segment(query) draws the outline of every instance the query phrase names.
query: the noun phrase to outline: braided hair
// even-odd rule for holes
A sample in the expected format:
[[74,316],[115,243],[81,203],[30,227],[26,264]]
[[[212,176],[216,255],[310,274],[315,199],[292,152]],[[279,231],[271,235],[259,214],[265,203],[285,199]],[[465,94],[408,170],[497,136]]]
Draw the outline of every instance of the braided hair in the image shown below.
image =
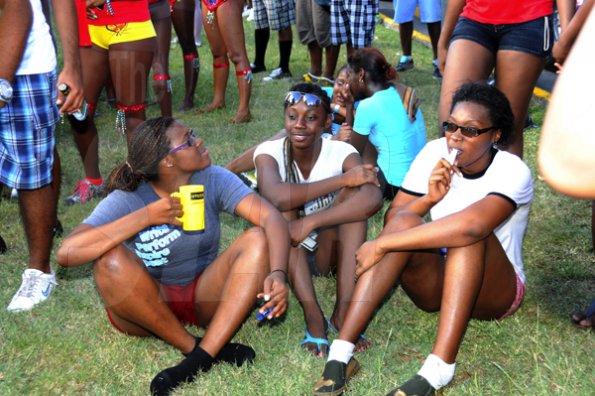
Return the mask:
[[132,191],[136,190],[139,184],[144,181],[156,180],[158,177],[158,164],[169,152],[171,143],[166,133],[167,130],[176,122],[174,118],[168,117],[157,117],[145,121],[137,127],[128,145],[128,156],[126,160],[112,171],[108,179],[106,192],[109,193],[116,189],[127,191]]
[[[289,91],[299,92],[305,94],[311,94],[316,96],[320,99],[322,107],[325,113],[324,116],[326,118],[330,112],[330,99],[326,92],[319,86],[311,83],[300,83],[291,87]],[[284,155],[286,175],[285,178],[285,182],[290,183],[298,183],[297,170],[297,166],[293,159],[291,140],[288,135],[284,141]],[[289,107],[289,103],[285,100],[284,105],[285,111]]]

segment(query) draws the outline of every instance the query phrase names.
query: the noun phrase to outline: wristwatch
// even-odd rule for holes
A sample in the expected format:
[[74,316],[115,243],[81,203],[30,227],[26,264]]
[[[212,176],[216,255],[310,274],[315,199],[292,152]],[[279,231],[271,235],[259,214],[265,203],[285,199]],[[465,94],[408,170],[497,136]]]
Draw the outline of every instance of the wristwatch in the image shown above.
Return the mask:
[[12,100],[13,94],[13,89],[9,81],[0,78],[0,101],[7,103],[8,103]]

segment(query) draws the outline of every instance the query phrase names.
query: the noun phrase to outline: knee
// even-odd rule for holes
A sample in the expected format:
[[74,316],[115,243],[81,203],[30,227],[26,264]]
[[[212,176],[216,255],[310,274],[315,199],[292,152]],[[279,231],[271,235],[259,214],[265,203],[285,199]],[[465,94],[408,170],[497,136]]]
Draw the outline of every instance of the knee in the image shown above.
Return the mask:
[[264,230],[260,227],[252,227],[243,233],[241,237],[242,238],[240,246],[244,247],[245,251],[250,257],[251,262],[261,270],[267,272],[269,267],[268,244]]
[[95,262],[93,268],[93,272],[96,282],[117,278],[122,271],[122,266],[125,259],[125,254],[120,250],[126,248],[120,247],[116,247],[99,257]]
[[244,56],[243,52],[240,50],[230,50],[228,54],[227,54],[230,60],[236,67],[237,69],[241,64],[245,57]]

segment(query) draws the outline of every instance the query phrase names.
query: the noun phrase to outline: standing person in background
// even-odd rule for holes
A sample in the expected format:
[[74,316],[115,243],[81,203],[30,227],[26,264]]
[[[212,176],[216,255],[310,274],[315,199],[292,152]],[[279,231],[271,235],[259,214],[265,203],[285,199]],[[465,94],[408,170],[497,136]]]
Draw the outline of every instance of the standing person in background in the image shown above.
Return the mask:
[[195,0],[194,26],[194,34],[195,44],[197,48],[202,46],[201,36],[202,32],[202,13],[201,0]]
[[210,49],[213,57],[213,73],[214,95],[210,104],[204,109],[199,110],[199,112],[210,112],[225,107],[225,94],[229,72],[229,59],[233,62],[239,91],[239,107],[230,122],[235,123],[245,123],[251,120],[250,106],[252,71],[246,52],[242,15],[243,1],[237,0],[202,0],[202,13],[204,28],[210,45]]
[[[595,79],[592,74],[593,58],[593,46],[592,41],[595,36],[595,13],[592,9],[595,1],[586,0],[561,35],[554,49],[554,55],[558,63],[563,66],[555,86],[546,114],[539,146],[538,159],[540,171],[547,183],[562,193],[584,199],[595,199],[595,139],[592,128],[592,111],[595,105],[593,94],[595,87]],[[580,328],[595,329],[595,298],[586,310],[571,314],[571,321]],[[595,200],[591,204],[591,229],[592,247],[595,253]]]
[[[1,13],[0,34],[0,54],[2,58],[0,70],[0,183],[17,189],[22,220],[29,249],[29,263],[22,276],[22,284],[12,299],[7,309],[14,312],[31,310],[35,305],[46,300],[56,284],[55,274],[50,264],[50,257],[57,205],[60,177],[58,158],[54,155],[55,141],[54,133],[59,113],[57,105],[62,105],[60,113],[72,113],[82,106],[82,86],[75,4],[70,0],[53,0],[52,4],[61,41],[64,65],[60,74],[56,77],[57,59],[48,24],[43,14],[41,2],[36,0],[26,1],[0,0]],[[61,82],[70,86],[70,94],[66,98],[56,89]]]
[[92,46],[81,48],[85,99],[88,105],[88,114],[84,120],[78,120],[73,117],[69,117],[75,142],[83,163],[85,178],[77,182],[74,191],[65,201],[66,205],[84,203],[93,198],[98,197],[103,193],[103,180],[99,169],[98,134],[94,119],[97,100],[110,75],[115,90],[117,105],[116,127],[130,140],[135,128],[145,119],[145,102],[148,76],[153,59],[156,45],[155,30],[151,21],[147,0],[106,2],[105,0],[94,0],[87,3],[88,16],[82,15],[88,25]]
[[438,53],[437,48],[440,35],[442,13],[441,0],[393,0],[395,16],[394,14],[394,21],[399,24],[399,33],[402,50],[402,55],[396,67],[397,72],[401,72],[412,69],[415,65],[412,56],[413,19],[415,12],[416,6],[419,5],[421,22],[427,24],[428,31],[430,38],[434,59],[433,60],[433,78],[442,79],[438,66]]
[[157,42],[156,47],[155,54],[152,65],[153,75],[153,87],[162,116],[172,116],[172,91],[171,78],[169,74],[169,57],[172,25],[171,16],[171,9],[169,0],[149,0],[149,9],[153,25],[155,29]]
[[[340,47],[331,44],[330,27],[330,0],[297,0],[296,5],[296,14],[298,35],[300,40],[303,44],[307,45],[310,59],[310,70],[303,76],[304,82],[319,83],[324,86],[332,86],[334,83],[334,74],[340,49]],[[322,71],[322,65],[323,51],[325,54],[325,65],[324,74]]]
[[379,11],[379,0],[331,0],[330,18],[331,38],[331,42],[333,46],[347,45],[348,57],[354,49],[371,47],[374,37],[376,18]]
[[553,0],[528,0],[524,1],[502,0],[492,1],[468,0],[452,0],[448,3],[438,47],[439,68],[443,76],[439,109],[439,117],[440,125],[448,117],[453,92],[465,82],[487,80],[494,67],[496,76],[496,87],[504,93],[510,102],[515,120],[515,130],[512,142],[508,149],[512,153],[522,157],[523,153],[523,130],[533,89],[542,70],[553,45],[553,33],[552,22]]
[[291,73],[289,67],[292,45],[292,32],[291,25],[295,23],[295,7],[294,0],[252,0],[254,16],[255,36],[255,59],[252,66],[254,74],[266,70],[265,57],[271,29],[278,32],[279,59],[279,66],[271,72],[269,76],[265,77],[262,81],[271,81],[291,77]]
[[183,56],[184,74],[185,89],[183,102],[181,108],[182,111],[187,111],[194,107],[194,96],[198,79],[200,67],[200,62],[198,53],[195,42],[194,31],[195,0],[179,0],[174,3],[172,14],[172,20],[173,24]]

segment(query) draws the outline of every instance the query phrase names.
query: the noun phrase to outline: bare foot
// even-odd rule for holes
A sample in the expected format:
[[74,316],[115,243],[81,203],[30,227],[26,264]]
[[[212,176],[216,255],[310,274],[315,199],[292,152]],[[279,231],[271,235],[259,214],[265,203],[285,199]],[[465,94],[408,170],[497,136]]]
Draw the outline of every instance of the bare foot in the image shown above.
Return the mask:
[[240,112],[238,111],[234,117],[229,121],[234,124],[248,123],[251,119],[251,114],[249,110],[246,112]]
[[195,110],[195,114],[198,114],[209,113],[226,107],[224,102],[222,103],[213,103],[209,104],[206,108],[198,109]]

